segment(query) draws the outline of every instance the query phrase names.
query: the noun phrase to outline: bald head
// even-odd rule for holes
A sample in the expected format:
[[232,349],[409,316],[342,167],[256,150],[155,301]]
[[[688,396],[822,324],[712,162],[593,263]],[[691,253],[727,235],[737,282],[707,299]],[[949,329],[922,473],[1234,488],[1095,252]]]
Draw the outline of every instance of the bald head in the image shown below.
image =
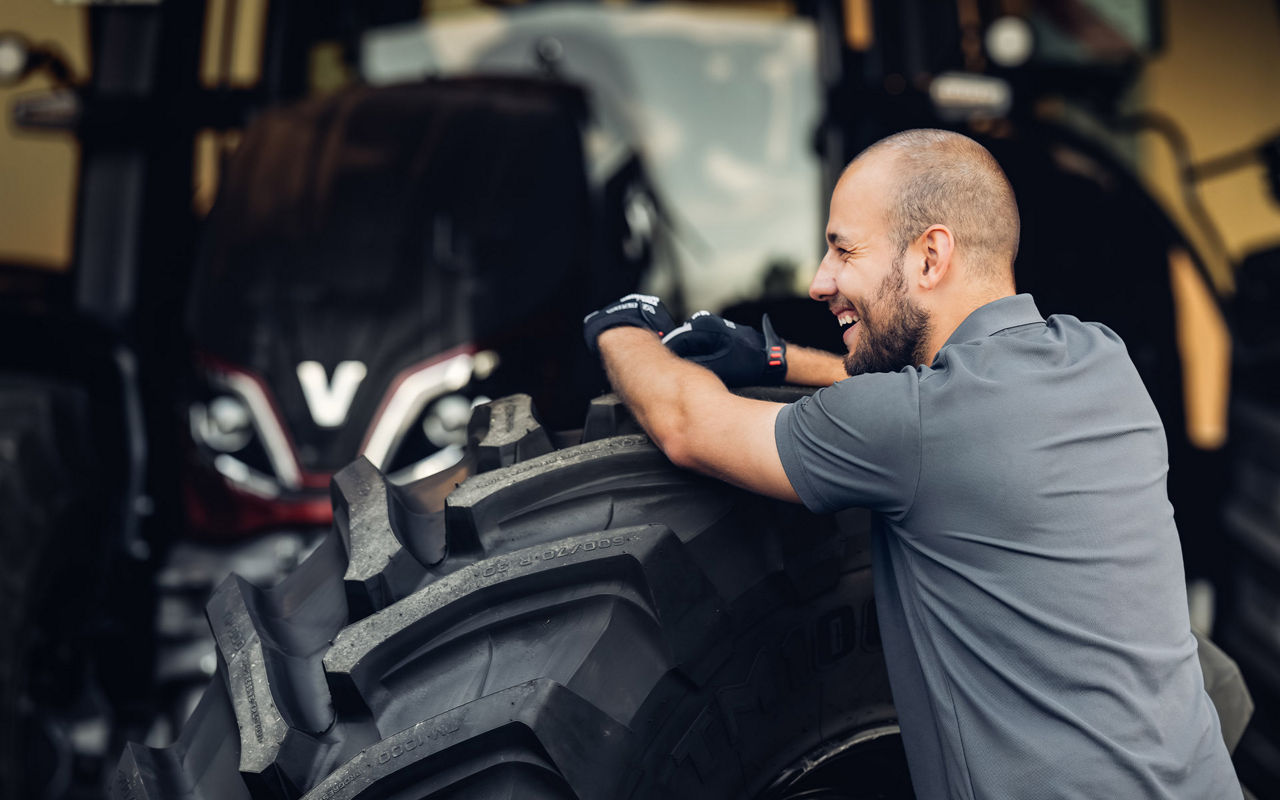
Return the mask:
[[955,236],[957,251],[976,279],[1008,280],[1017,251],[1020,233],[1019,214],[1011,185],[993,155],[975,141],[958,133],[933,129],[916,129],[894,134],[868,147],[846,167],[846,174],[863,166],[885,164],[894,178],[884,204],[888,234],[902,253],[932,224],[947,225]]

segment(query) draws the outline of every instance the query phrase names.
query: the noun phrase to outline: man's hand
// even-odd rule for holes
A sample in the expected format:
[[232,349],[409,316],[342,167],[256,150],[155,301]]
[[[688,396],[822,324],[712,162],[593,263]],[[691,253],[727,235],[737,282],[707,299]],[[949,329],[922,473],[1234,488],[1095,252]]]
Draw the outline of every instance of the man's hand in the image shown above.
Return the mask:
[[663,338],[663,343],[677,355],[708,368],[730,388],[744,386],[775,386],[783,383],[787,377],[786,344],[775,332],[767,314],[762,317],[763,333],[747,326],[739,325],[704,310],[696,313],[683,325],[673,330]]
[[636,327],[652,331],[661,336],[676,327],[674,320],[657,296],[641,294],[629,294],[600,310],[587,315],[583,320],[584,336],[588,349],[594,354],[599,354],[597,340],[601,333],[608,329],[620,326]]

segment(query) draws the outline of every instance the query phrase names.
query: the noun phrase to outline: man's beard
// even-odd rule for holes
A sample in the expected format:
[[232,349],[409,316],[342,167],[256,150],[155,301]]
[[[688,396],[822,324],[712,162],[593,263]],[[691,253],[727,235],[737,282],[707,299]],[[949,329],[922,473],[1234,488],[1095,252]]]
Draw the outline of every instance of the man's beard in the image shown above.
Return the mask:
[[928,312],[912,303],[908,295],[902,268],[903,257],[899,256],[882,283],[872,304],[864,309],[865,313],[857,324],[863,326],[854,350],[844,357],[844,368],[850,376],[871,372],[892,372],[924,362],[931,322]]

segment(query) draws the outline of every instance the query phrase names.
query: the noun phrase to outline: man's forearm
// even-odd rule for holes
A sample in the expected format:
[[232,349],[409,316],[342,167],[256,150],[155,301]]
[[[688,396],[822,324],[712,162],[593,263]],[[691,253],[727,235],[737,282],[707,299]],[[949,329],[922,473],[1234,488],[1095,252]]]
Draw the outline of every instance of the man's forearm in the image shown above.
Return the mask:
[[671,438],[670,433],[684,429],[685,421],[697,406],[699,396],[727,391],[722,383],[711,371],[672,354],[653,332],[633,327],[616,327],[601,333],[598,342],[603,364],[611,384],[641,425],[665,452]]
[[633,327],[614,327],[599,334],[597,345],[612,385],[649,436],[673,463],[729,482],[746,489],[791,502],[800,502],[781,464],[774,438],[775,420],[783,405],[733,395],[712,371],[678,357],[667,349],[654,332]]
[[791,384],[822,387],[830,385],[848,376],[840,356],[825,351],[789,344],[786,351],[787,365],[786,382]]

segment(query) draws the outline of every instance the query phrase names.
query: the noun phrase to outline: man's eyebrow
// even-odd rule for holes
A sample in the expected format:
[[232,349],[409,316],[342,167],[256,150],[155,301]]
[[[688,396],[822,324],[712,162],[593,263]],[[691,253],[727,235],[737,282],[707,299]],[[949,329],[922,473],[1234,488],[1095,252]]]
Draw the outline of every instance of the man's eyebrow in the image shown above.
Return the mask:
[[841,248],[850,249],[854,247],[853,241],[844,235],[829,231],[826,235],[827,241],[831,244]]

